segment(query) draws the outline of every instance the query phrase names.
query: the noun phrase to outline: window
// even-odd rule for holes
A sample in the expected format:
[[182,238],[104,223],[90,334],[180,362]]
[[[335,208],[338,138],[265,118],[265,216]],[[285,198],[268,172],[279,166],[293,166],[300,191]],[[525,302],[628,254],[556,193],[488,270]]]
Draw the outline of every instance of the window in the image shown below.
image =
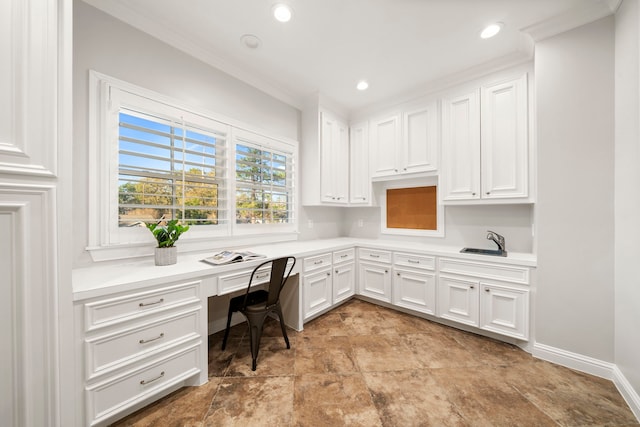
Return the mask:
[[187,107],[172,99],[91,71],[90,114],[89,251],[95,261],[145,255],[151,252],[153,238],[144,225],[151,221],[178,219],[192,227],[180,240],[181,250],[189,249],[198,250],[296,239],[297,226],[295,219],[297,142],[271,138],[250,130],[250,126],[226,118],[221,120],[215,114]]
[[238,132],[235,143],[235,190],[236,224],[294,224],[294,191],[293,152],[285,146],[280,146],[275,142],[247,132]]
[[175,123],[126,109],[120,109],[119,116],[118,182],[118,226],[128,227],[151,221],[157,222],[163,219],[180,219],[183,223],[195,226],[204,225],[221,225],[225,223],[225,135],[219,132],[196,128],[185,123]]

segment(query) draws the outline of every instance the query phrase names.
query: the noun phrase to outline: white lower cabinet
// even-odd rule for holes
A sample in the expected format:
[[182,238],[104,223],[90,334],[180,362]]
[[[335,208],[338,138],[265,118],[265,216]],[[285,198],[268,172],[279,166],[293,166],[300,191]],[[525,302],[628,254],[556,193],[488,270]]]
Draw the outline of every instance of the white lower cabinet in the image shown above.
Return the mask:
[[406,253],[394,253],[393,274],[392,288],[393,304],[427,314],[436,314],[436,278],[434,269],[435,261],[435,257]]
[[529,322],[529,290],[516,288],[481,282],[480,301],[480,310],[481,314],[480,323],[480,328],[501,334],[524,340],[528,340]]
[[440,273],[438,279],[438,316],[447,319],[473,326],[492,332],[526,341],[529,339],[529,271],[527,267],[476,262],[441,258],[439,262]]
[[439,286],[438,315],[443,318],[478,327],[479,323],[478,288],[479,285],[477,281],[448,277],[443,276],[439,276]]
[[392,302],[391,287],[391,252],[361,248],[359,252],[358,288],[360,294],[375,299],[386,302]]
[[200,297],[201,281],[195,280],[111,295],[77,302],[75,307],[78,342],[83,350],[82,376],[85,402],[85,424],[91,426],[106,425],[136,408],[141,403],[167,392],[173,387],[183,385],[195,385],[200,383],[203,346],[202,334],[203,310]]
[[322,254],[305,258],[303,262],[303,319],[306,320],[355,295],[355,249],[351,248],[344,250]]

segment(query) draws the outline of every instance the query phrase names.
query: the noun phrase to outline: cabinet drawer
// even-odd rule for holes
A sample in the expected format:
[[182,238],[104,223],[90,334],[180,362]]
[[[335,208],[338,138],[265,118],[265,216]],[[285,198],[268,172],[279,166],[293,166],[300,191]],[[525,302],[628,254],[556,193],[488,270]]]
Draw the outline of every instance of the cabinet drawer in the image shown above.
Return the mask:
[[332,263],[332,253],[325,253],[327,254],[316,255],[318,256],[309,257],[304,259],[304,267],[303,265],[304,272],[308,272],[327,267],[331,267]]
[[85,304],[85,329],[88,331],[115,324],[182,305],[200,302],[199,293],[200,280],[138,293],[96,301]]
[[370,261],[390,263],[391,261],[391,252],[387,251],[362,248],[361,248],[359,250],[359,259],[365,261]]
[[483,263],[479,262],[465,261],[447,258],[439,258],[439,269],[441,273],[448,273],[472,276],[475,277],[506,281],[522,284],[529,284],[529,268],[510,265]]
[[339,263],[353,260],[355,257],[355,249],[351,248],[353,249],[348,249],[340,251],[337,251],[333,253],[333,263],[335,264]]
[[[218,277],[218,295],[222,295],[241,290],[245,290],[249,283],[253,269],[247,269],[242,271]],[[256,285],[269,282],[270,278],[270,273],[271,271],[269,266],[265,266],[256,272],[253,280],[253,284]]]
[[141,368],[110,379],[110,380],[87,387],[88,425],[94,425],[104,421],[111,416],[139,402],[143,399],[199,373],[199,344],[172,354],[149,365],[145,365]]
[[435,270],[435,257],[405,253],[394,253],[394,265],[415,268],[431,270]]
[[92,338],[86,340],[87,356],[86,360],[88,377],[90,378],[120,364],[127,362],[164,348],[169,348],[187,340],[199,337],[198,329],[200,308],[188,311],[176,314],[168,318],[146,324],[138,325],[108,335]]

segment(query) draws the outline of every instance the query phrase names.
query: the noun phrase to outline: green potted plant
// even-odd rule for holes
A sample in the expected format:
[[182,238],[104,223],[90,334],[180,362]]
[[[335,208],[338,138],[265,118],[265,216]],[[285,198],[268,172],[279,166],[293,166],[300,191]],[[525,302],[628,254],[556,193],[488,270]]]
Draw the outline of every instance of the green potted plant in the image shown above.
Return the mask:
[[162,225],[163,220],[162,218],[159,222],[146,224],[146,227],[152,232],[158,244],[155,250],[155,265],[171,265],[177,263],[177,247],[174,246],[181,234],[185,232],[189,229],[188,225],[185,226],[181,225],[177,219],[171,220]]

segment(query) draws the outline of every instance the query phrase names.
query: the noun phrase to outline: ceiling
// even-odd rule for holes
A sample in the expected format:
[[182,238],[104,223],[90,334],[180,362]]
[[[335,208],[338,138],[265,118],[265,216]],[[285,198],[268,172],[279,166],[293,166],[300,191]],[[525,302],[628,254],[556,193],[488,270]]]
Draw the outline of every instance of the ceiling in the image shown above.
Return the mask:
[[[310,96],[320,94],[350,113],[395,97],[423,92],[429,85],[465,71],[531,59],[535,41],[608,15],[615,11],[621,0],[180,0],[83,0],[107,13],[246,82],[299,109]],[[286,24],[274,20],[270,10],[277,3],[286,3],[293,8],[293,19]],[[503,30],[494,38],[483,40],[478,35],[491,22],[503,22]],[[240,41],[244,34],[256,35],[262,43],[256,50],[249,49]],[[358,91],[355,83],[365,78],[371,86],[365,91]]]

